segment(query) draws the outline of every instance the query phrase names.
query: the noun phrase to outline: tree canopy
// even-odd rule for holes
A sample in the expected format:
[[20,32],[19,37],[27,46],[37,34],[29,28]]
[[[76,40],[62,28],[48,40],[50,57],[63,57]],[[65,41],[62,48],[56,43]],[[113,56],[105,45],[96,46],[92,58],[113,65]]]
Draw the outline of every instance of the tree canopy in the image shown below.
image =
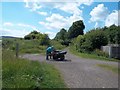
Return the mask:
[[106,34],[108,38],[108,43],[111,44],[120,44],[120,26],[112,25],[111,26],[105,29]]
[[80,21],[73,22],[72,26],[69,28],[68,33],[68,38],[71,39],[77,37],[79,35],[83,35],[84,34],[83,30],[85,29],[85,26],[82,20],[78,20]]
[[57,33],[55,37],[56,40],[65,40],[67,37],[67,29],[66,31],[63,27],[60,31],[60,32]]
[[40,45],[48,45],[49,44],[49,40],[50,40],[47,34],[43,34],[39,32],[35,31],[32,31],[32,32],[25,36],[24,39],[27,40],[39,40],[40,41]]

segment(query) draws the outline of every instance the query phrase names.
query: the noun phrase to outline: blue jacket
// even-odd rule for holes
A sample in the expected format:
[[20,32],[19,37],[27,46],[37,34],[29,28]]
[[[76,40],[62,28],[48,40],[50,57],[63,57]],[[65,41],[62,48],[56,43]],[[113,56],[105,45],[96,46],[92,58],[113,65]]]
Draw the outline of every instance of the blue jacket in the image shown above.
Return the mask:
[[48,47],[46,51],[48,52],[52,52],[53,51],[53,47]]

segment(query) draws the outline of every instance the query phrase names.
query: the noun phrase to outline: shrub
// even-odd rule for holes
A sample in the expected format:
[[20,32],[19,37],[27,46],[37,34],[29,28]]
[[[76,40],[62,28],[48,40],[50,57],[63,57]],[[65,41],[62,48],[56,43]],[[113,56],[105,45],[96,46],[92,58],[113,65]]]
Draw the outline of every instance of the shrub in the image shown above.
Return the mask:
[[[91,42],[91,47],[92,45],[93,50],[96,49],[100,49],[101,47],[102,46],[107,44],[108,40],[107,41],[107,36],[105,34],[102,30],[95,30],[95,31],[88,33],[85,35],[86,41],[86,42]],[[90,43],[88,43],[88,44],[89,44]]]
[[110,56],[108,54],[98,49],[96,49],[96,51],[95,49],[93,53],[97,55],[98,56],[108,57],[107,58]]

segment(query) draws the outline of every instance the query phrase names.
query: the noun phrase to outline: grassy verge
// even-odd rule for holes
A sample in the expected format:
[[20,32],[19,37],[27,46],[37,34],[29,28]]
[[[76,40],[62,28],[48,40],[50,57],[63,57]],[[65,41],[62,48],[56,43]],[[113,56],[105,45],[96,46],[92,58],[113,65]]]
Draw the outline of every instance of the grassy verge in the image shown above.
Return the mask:
[[55,69],[55,67],[51,65],[46,63],[42,63],[35,61],[31,61],[23,59],[16,59],[13,54],[12,52],[4,50],[3,53],[3,57],[2,62],[3,60],[2,69],[3,67],[2,77],[3,75],[2,80],[3,82],[2,87],[5,88],[65,88],[65,85],[60,75],[59,71]]
[[120,73],[120,69],[114,66],[107,65],[103,64],[98,64],[96,65],[107,70],[109,70],[115,73]]
[[[28,53],[30,54],[35,53],[33,54],[37,53],[44,54],[46,53],[46,48],[48,47],[44,45],[40,45],[40,44],[39,40],[27,40],[16,38],[4,38],[2,43],[3,43],[2,47],[3,45],[3,48],[14,51],[15,53],[16,49],[16,43],[20,44],[19,45],[19,53],[21,54]],[[50,45],[54,46],[55,49],[60,50],[65,48],[65,46],[63,45],[61,45],[61,43],[55,40],[50,40]]]
[[16,38],[5,38],[3,39],[3,43],[2,47],[6,49],[11,50],[15,52],[16,48],[16,43],[20,44],[19,45],[19,52],[20,54],[25,53],[45,53],[46,47],[48,46],[43,46],[39,44],[41,43],[37,40],[27,40]]
[[111,61],[119,62],[119,60],[111,58],[101,57],[103,56],[98,56],[94,54],[82,53],[76,51],[74,46],[70,46],[69,49],[71,53],[83,58],[93,59],[98,60]]

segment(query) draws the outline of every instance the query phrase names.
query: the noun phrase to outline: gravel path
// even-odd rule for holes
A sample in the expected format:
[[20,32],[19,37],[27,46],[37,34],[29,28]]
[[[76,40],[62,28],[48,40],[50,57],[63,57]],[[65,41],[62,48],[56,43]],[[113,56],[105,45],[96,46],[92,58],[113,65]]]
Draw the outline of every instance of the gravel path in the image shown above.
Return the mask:
[[45,56],[36,54],[26,54],[21,57],[26,58],[27,58],[31,60],[37,60],[43,62],[49,63],[55,65],[55,66],[59,71],[60,69],[60,71],[65,82],[68,88],[118,88],[118,74],[112,72],[108,70],[98,67],[97,64],[105,64],[109,65],[118,66],[118,63],[116,62],[109,62],[97,60],[93,60],[85,59],[78,57],[72,54],[66,49],[69,52],[66,55],[66,60],[64,61],[45,61]]

